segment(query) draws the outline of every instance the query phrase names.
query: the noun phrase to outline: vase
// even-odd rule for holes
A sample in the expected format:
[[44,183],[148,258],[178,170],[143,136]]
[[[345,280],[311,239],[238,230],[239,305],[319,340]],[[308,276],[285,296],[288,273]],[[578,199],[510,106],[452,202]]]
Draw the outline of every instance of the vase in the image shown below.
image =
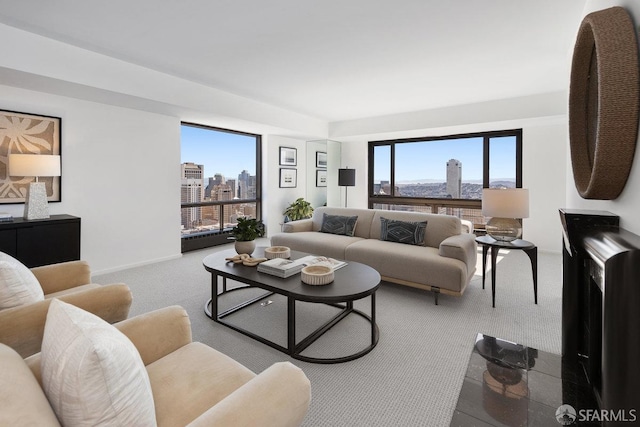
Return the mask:
[[236,241],[235,244],[235,249],[238,254],[247,254],[251,255],[255,249],[256,245],[255,240],[251,241]]

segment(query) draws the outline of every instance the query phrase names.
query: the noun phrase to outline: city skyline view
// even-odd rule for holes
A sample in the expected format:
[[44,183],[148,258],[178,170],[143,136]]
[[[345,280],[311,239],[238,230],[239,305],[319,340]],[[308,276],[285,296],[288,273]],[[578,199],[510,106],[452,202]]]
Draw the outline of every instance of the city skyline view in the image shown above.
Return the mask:
[[208,179],[219,173],[227,179],[237,179],[239,174],[245,169],[251,176],[256,174],[255,167],[256,163],[255,154],[256,141],[255,137],[202,128],[186,125],[181,125],[181,163],[193,163],[205,166],[203,177],[206,186]]
[[[425,183],[446,182],[446,164],[451,159],[459,160],[462,164],[462,181],[470,183],[482,183],[483,175],[483,138],[462,138],[452,139],[396,144],[395,163],[403,166],[396,169],[396,184]],[[490,161],[490,181],[515,181],[515,136],[491,138]],[[388,181],[390,176],[390,151],[387,146],[376,147],[374,170],[374,182]]]

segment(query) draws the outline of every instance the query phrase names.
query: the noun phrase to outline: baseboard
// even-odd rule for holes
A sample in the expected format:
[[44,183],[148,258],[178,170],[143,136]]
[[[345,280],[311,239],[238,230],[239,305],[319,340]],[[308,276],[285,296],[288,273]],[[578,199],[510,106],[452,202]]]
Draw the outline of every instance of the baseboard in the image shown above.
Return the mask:
[[179,254],[169,256],[140,262],[136,263],[128,264],[102,270],[92,271],[92,276],[97,276],[103,274],[107,274],[116,272],[132,268],[139,267],[151,264],[168,261],[181,258],[183,256],[180,252]]

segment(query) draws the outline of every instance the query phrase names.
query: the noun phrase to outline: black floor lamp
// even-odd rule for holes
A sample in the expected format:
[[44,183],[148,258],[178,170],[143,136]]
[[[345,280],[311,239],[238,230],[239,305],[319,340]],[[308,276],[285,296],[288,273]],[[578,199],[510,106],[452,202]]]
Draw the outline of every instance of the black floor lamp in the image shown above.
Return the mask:
[[[348,167],[345,169],[339,169],[338,182],[338,186],[344,187],[355,186],[355,177],[356,169],[349,169]],[[345,207],[347,207],[347,188],[345,188]]]

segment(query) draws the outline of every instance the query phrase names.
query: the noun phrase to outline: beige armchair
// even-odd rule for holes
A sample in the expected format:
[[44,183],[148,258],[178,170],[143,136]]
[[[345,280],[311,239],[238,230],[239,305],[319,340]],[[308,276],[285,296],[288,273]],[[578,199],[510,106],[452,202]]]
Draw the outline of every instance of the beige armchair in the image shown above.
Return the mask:
[[[140,354],[149,376],[158,426],[276,426],[283,427],[300,425],[307,412],[311,397],[309,380],[301,370],[289,362],[276,363],[257,375],[227,356],[201,343],[192,342],[190,323],[187,313],[181,307],[172,306],[126,320],[114,325],[131,340]],[[36,354],[24,360],[11,349],[0,344],[0,425],[21,425],[60,426],[41,386],[41,353]]]
[[73,261],[33,268],[31,270],[39,281],[45,295],[45,300],[30,304],[0,310],[0,342],[12,347],[23,357],[27,357],[40,351],[46,317],[50,301],[54,297],[90,312],[110,323],[122,321],[128,317],[132,299],[131,291],[126,284],[117,284],[101,285],[91,283],[91,274],[89,264],[84,261]]

